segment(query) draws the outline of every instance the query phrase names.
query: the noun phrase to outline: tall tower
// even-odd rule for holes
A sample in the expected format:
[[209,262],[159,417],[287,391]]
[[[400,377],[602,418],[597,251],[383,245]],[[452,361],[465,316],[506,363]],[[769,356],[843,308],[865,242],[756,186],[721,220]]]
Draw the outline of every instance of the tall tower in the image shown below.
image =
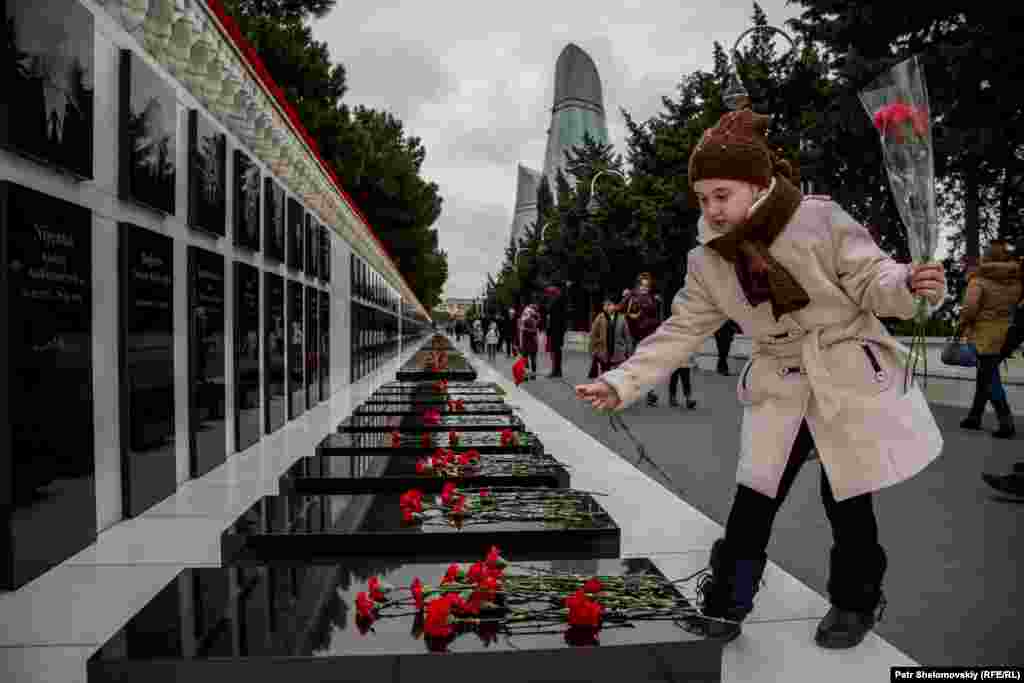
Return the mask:
[[583,144],[585,132],[600,144],[608,144],[608,134],[606,125],[601,81],[596,66],[590,56],[575,44],[569,43],[563,50],[556,61],[555,85],[551,124],[549,128],[543,174],[547,178],[553,193],[556,192],[556,171],[565,167],[565,151]]
[[[518,240],[523,236],[526,226],[536,221],[537,215],[537,192],[539,188],[541,175],[538,171],[531,169],[519,164],[518,169],[515,209],[514,216],[510,232],[511,238],[518,244]],[[502,245],[503,249],[508,245]]]

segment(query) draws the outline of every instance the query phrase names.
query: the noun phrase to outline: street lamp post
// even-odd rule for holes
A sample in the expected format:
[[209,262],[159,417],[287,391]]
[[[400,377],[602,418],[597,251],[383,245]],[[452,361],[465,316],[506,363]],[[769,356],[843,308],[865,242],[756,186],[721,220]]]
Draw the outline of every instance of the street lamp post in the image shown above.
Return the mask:
[[591,181],[588,196],[589,197],[587,207],[588,214],[595,211],[597,207],[597,203],[594,195],[594,191],[597,179],[603,175],[608,174],[618,176],[625,184],[628,188],[629,180],[622,172],[611,169],[605,169],[595,174]]
[[[752,107],[752,101],[748,92],[743,83],[738,71],[739,55],[738,48],[743,39],[750,34],[757,31],[773,33],[782,37],[790,44],[790,53],[796,50],[795,41],[783,30],[773,26],[755,26],[743,32],[736,40],[731,51],[731,66],[729,79],[723,97],[724,102],[730,110],[735,111]],[[799,156],[803,157],[810,152],[810,145],[801,135],[798,142]],[[801,180],[801,190],[806,194],[813,194],[813,185],[810,180]]]

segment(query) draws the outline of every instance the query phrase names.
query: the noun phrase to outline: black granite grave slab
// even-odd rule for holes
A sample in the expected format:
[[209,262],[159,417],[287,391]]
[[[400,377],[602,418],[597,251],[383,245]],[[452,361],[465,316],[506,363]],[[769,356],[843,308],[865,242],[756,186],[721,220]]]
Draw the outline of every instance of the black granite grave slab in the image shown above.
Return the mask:
[[466,413],[456,413],[442,414],[436,423],[415,425],[402,421],[411,413],[402,413],[397,415],[379,415],[357,414],[345,419],[338,427],[338,432],[374,432],[379,431],[390,432],[398,428],[401,432],[417,436],[422,432],[473,432],[509,429],[516,431],[524,430],[525,426],[520,418],[513,414],[484,414],[474,415]]
[[462,478],[451,479],[440,476],[417,474],[416,459],[392,457],[382,476],[370,477],[356,476],[349,461],[334,458],[313,456],[298,460],[279,480],[279,491],[283,496],[294,493],[309,494],[335,494],[400,493],[415,488],[427,493],[440,493],[446,481],[463,481],[474,487],[537,487],[568,488],[570,484],[569,472],[550,455],[491,454],[480,456],[480,466],[465,470]]
[[320,361],[318,349],[319,340],[319,300],[317,288],[306,286],[305,291],[305,332],[306,350],[305,354],[306,374],[306,401],[308,406],[312,407],[321,400],[320,391],[319,365]]
[[9,182],[0,182],[0,367],[0,589],[17,589],[95,541],[96,535],[93,369],[92,213],[87,209]]
[[505,400],[498,394],[473,394],[451,393],[444,395],[437,394],[426,396],[422,395],[406,394],[398,392],[382,392],[373,394],[364,402],[363,406],[381,405],[410,404],[423,407],[433,405],[438,406],[447,405],[449,401],[460,400],[468,409],[471,405],[488,404],[503,405]]
[[176,167],[176,142],[178,126],[177,100],[171,85],[130,50],[121,50],[120,91],[120,109],[121,115],[120,138],[119,189],[120,198],[134,201],[167,214],[175,213]]
[[222,237],[226,232],[226,136],[218,131],[206,115],[194,109],[188,112],[188,146],[189,154],[188,177],[189,196],[188,211],[190,227]]
[[[390,433],[379,432],[338,432],[327,435],[317,446],[316,453],[322,456],[352,457],[373,454],[417,457],[432,453],[439,447],[447,448],[451,446],[448,433],[439,431],[419,433],[400,432],[401,446],[393,448]],[[501,432],[492,431],[488,432],[459,432],[459,441],[456,447],[460,449],[475,449],[481,453],[543,453],[543,444],[534,433],[526,431],[515,432],[518,440],[516,445],[502,443]],[[430,446],[422,446],[423,433],[429,437]]]
[[[495,391],[499,388],[497,384],[490,382],[466,381],[448,381],[447,388],[449,392],[469,393]],[[380,386],[377,391],[416,391],[425,387],[429,388],[434,385],[434,381],[428,380],[417,380],[415,381],[394,381],[385,383]]]
[[0,145],[33,159],[83,179],[93,177],[94,115],[94,53],[95,33],[92,13],[77,0],[50,0],[46,2],[31,2],[24,0],[5,0],[0,3],[8,65],[3,95],[0,99]]
[[285,331],[285,288],[283,278],[275,274],[265,273],[264,349],[265,359],[265,415],[266,433],[271,433],[283,426],[287,418],[287,379],[285,371],[286,336]]
[[289,279],[286,292],[287,314],[288,386],[288,419],[294,419],[306,411],[306,397],[304,373],[305,369],[304,320],[304,286],[299,282]]
[[197,479],[225,461],[227,453],[226,427],[225,284],[225,265],[223,256],[191,245],[188,250],[189,294],[188,298],[189,328],[189,435],[191,476]]
[[[370,628],[361,627],[354,602],[373,576],[404,593],[417,577],[426,586],[437,585],[447,570],[447,563],[400,562],[387,558],[361,558],[314,566],[298,566],[291,563],[257,563],[221,568],[192,568],[183,570],[87,660],[88,683],[123,681],[214,683],[241,681],[248,683],[335,683],[469,681],[485,678],[490,683],[613,683],[657,681],[716,683],[721,680],[723,642],[700,638],[687,632],[676,621],[634,619],[628,628],[606,623],[591,643],[579,645],[565,624],[459,628],[439,653],[437,641],[418,636],[415,614],[377,618]],[[540,562],[509,556],[514,565],[504,571],[509,576],[537,573],[567,577],[570,585],[591,576],[626,577],[637,584],[644,581],[656,595],[684,610],[690,605],[648,558],[606,559],[564,557]],[[530,606],[540,609],[549,603],[535,602]]]
[[173,241],[170,237],[123,222],[119,227],[120,400],[122,505],[126,517],[135,516],[172,494],[177,486],[175,423],[175,389],[173,315]]
[[285,261],[286,231],[286,223],[285,216],[286,212],[285,195],[283,188],[268,176],[264,181],[264,253],[268,259],[281,263]]
[[[467,518],[460,528],[439,521],[412,525],[403,523],[399,493],[376,493],[361,523],[353,529],[342,523],[332,526],[322,524],[325,509],[338,509],[351,502],[352,495],[308,495],[268,496],[255,504],[222,534],[222,553],[226,561],[294,559],[323,560],[330,558],[372,556],[463,561],[481,559],[494,544],[511,556],[538,559],[559,557],[566,553],[591,557],[614,558],[620,556],[620,529],[594,497],[584,494],[580,498],[580,509],[596,516],[593,520],[575,525],[549,520],[488,520]],[[545,488],[523,489],[530,494],[567,495],[564,490]],[[293,511],[287,520],[267,512],[282,505]],[[523,510],[519,504],[509,504],[513,511]]]
[[289,268],[302,271],[304,267],[304,238],[305,234],[304,227],[306,213],[300,202],[290,196],[287,200],[287,264]]
[[360,415],[417,416],[423,414],[425,410],[438,410],[442,416],[448,415],[457,416],[462,414],[469,415],[512,415],[513,409],[502,402],[465,402],[462,410],[452,410],[447,402],[440,403],[407,402],[372,403],[368,402],[356,408],[354,413]]
[[235,397],[235,451],[242,451],[258,441],[262,433],[262,414],[260,396],[260,335],[259,321],[260,309],[259,286],[259,270],[251,265],[235,261],[234,266],[234,289],[235,305],[234,309]]
[[321,400],[327,400],[331,397],[330,380],[330,294],[323,289],[319,295],[319,364],[320,372],[319,377]]
[[233,213],[233,239],[236,246],[258,252],[260,248],[260,212],[261,190],[261,173],[259,167],[241,150],[234,151]]
[[305,219],[305,272],[310,276],[315,278],[319,276],[320,255],[319,240],[320,234],[319,223],[311,212],[307,212]]
[[324,282],[330,282],[331,266],[331,229],[324,225],[320,225],[319,229],[320,235],[318,243],[319,245],[319,252],[320,264],[319,271],[320,279]]

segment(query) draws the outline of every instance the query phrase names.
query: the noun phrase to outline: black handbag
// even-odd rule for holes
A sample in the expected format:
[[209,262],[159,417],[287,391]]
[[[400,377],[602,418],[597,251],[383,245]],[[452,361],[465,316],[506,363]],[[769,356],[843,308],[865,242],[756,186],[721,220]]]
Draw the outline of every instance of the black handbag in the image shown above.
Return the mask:
[[977,367],[977,355],[974,346],[963,341],[960,335],[960,328],[958,326],[952,338],[948,340],[942,350],[941,357],[941,362],[947,365],[970,368]]

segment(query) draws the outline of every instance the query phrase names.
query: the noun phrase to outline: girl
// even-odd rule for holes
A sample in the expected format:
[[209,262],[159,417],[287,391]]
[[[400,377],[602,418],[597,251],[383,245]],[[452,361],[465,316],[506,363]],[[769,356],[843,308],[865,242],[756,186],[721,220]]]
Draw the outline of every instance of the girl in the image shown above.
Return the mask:
[[530,374],[531,379],[536,376],[537,366],[539,314],[535,306],[531,304],[526,307],[520,318],[519,345],[520,353],[529,360]]
[[751,357],[738,378],[738,396],[744,406],[737,490],[723,538],[711,550],[710,572],[701,587],[703,618],[692,621],[705,635],[731,640],[740,634],[740,623],[749,613],[763,573],[773,520],[799,469],[814,447],[821,462],[821,495],[833,532],[828,589],[831,608],[819,625],[814,640],[824,648],[855,647],[875,625],[887,559],[879,541],[871,493],[914,476],[940,454],[943,439],[919,388],[904,390],[901,349],[875,316],[912,318],[918,294],[936,307],[946,295],[945,273],[939,264],[907,267],[881,253],[867,231],[827,197],[801,197],[786,161],[774,157],[764,137],[769,118],[746,109],[726,114],[699,142],[689,160],[689,181],[701,205],[702,246],[690,251],[685,285],[673,302],[671,317],[639,345],[631,358],[593,383],[576,387],[577,395],[599,409],[622,409],[680,366],[728,319],[733,319],[755,340]]
[[497,351],[500,338],[497,321],[492,321],[486,335],[486,342],[489,361],[493,363],[496,359]]

